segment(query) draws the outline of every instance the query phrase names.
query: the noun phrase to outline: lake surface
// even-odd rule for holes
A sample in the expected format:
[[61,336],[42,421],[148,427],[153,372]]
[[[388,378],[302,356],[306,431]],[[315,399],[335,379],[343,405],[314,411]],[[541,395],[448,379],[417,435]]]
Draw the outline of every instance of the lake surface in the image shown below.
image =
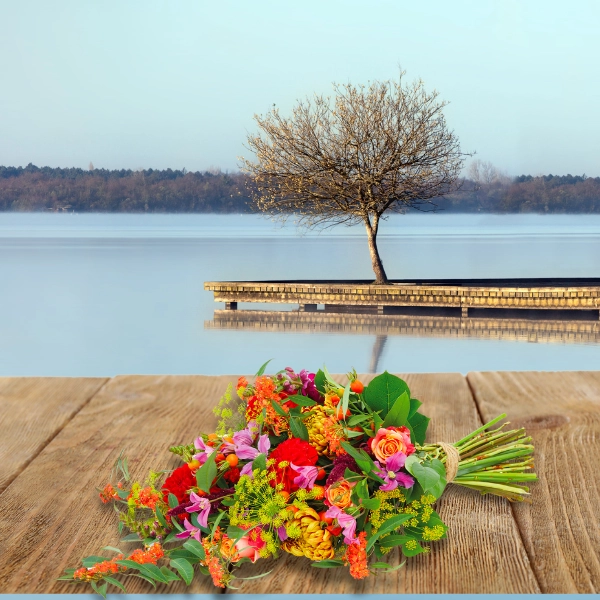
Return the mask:
[[[300,234],[292,224],[282,228],[261,217],[246,215],[163,215],[0,213],[0,376],[109,376],[126,373],[153,374],[250,374],[270,357],[274,368],[316,369],[325,363],[331,372],[365,371],[424,372],[495,370],[594,370],[600,368],[599,336],[561,334],[549,336],[530,335],[520,339],[442,334],[413,328],[402,334],[376,335],[373,329],[345,334],[315,329],[294,332],[251,328],[222,329],[215,327],[214,310],[223,308],[202,285],[207,280],[301,279],[367,279],[373,276],[363,227],[340,227],[319,233]],[[414,214],[395,216],[383,224],[380,233],[380,249],[389,278],[600,277],[600,216],[478,215]],[[239,305],[239,309],[265,309],[265,305]]]

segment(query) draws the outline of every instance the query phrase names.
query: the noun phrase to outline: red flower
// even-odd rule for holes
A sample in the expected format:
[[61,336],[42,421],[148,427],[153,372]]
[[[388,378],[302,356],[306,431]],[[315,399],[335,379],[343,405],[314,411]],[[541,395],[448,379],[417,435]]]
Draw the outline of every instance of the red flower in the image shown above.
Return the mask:
[[175,494],[180,504],[184,503],[189,501],[189,494],[188,490],[196,485],[196,479],[187,464],[185,464],[173,471],[173,472],[165,481],[162,487],[164,501],[168,503],[168,497],[169,493]]
[[300,474],[288,466],[279,467],[279,464],[285,460],[288,464],[292,463],[297,466],[313,466],[317,463],[318,455],[314,447],[304,440],[297,438],[291,438],[278,445],[269,455],[268,459],[274,459],[275,463],[271,469],[277,474],[276,480],[272,482],[273,487],[277,483],[283,483],[284,487],[283,489],[289,493],[299,490],[299,486],[294,483],[294,479]]
[[240,477],[240,469],[237,467],[233,467],[229,469],[223,474],[223,478],[227,481],[234,485],[239,481]]

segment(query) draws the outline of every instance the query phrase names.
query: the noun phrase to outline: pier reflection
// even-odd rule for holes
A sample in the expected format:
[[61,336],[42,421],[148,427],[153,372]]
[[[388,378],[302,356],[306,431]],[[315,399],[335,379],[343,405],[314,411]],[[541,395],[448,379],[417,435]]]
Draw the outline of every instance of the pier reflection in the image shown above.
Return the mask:
[[525,316],[479,316],[471,317],[406,314],[375,314],[335,313],[322,311],[310,312],[288,311],[236,310],[215,310],[213,319],[204,322],[205,329],[246,330],[256,332],[325,333],[375,336],[369,371],[377,373],[377,366],[384,349],[388,336],[395,336],[469,338],[517,341],[534,343],[585,344],[600,344],[600,321],[582,313],[580,318],[548,318],[543,315],[532,319],[530,312]]

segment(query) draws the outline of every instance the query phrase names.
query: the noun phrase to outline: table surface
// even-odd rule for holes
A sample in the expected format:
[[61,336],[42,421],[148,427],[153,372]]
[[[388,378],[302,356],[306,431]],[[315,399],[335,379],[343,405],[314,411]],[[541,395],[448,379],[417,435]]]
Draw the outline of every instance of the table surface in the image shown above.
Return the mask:
[[[451,485],[436,507],[450,528],[448,539],[431,544],[431,553],[409,559],[402,570],[357,581],[344,569],[314,569],[308,560],[283,553],[278,561],[267,560],[244,566],[237,572],[243,577],[273,571],[263,579],[237,580],[235,593],[574,593],[597,593],[600,589],[600,477],[595,459],[600,456],[600,371],[596,372],[497,372],[461,374],[401,374],[431,419],[428,441],[454,441],[504,411],[514,426],[525,426],[534,439],[538,482],[532,485],[531,503],[514,503]],[[177,467],[177,459],[169,454],[168,446],[191,441],[200,431],[211,431],[217,423],[211,409],[234,376],[144,376],[127,375],[109,378],[0,378],[0,580],[3,593],[48,593],[87,592],[90,588],[56,581],[65,568],[78,566],[82,557],[97,553],[102,546],[119,544],[117,521],[111,507],[100,503],[95,487],[103,486],[120,451],[128,456],[132,478],[143,479],[151,467],[157,470]],[[197,575],[190,589],[182,583],[157,587],[156,592],[218,593],[208,578]],[[127,580],[129,593],[145,593],[155,591],[145,581]],[[374,375],[363,375],[365,384]]]

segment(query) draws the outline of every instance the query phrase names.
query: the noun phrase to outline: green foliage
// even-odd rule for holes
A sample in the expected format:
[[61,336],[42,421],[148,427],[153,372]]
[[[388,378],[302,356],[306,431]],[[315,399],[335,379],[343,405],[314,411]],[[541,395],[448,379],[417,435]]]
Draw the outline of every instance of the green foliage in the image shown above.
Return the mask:
[[363,391],[363,397],[366,404],[374,411],[378,412],[382,418],[385,418],[398,398],[403,394],[407,393],[410,399],[410,391],[407,385],[403,380],[396,376],[385,371],[381,374],[374,378]]

